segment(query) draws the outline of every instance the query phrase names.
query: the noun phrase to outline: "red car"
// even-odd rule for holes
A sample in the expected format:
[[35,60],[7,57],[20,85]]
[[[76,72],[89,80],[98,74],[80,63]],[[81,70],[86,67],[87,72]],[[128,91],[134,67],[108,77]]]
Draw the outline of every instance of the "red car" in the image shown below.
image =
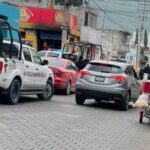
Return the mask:
[[78,70],[75,64],[71,61],[66,59],[58,58],[50,57],[52,58],[45,58],[47,59],[49,63],[48,66],[53,70],[54,76],[54,83],[55,89],[63,90],[64,91],[67,96],[68,94],[69,96],[70,92],[74,92],[76,87],[76,82],[78,74]]

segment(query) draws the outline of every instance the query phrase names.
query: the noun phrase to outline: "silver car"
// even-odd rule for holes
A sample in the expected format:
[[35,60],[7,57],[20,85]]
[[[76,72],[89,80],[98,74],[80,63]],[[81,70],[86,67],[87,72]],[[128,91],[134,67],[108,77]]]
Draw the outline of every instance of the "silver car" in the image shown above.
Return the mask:
[[139,82],[135,71],[132,66],[126,63],[122,63],[110,61],[106,61],[94,60],[89,63],[85,68],[79,72],[78,77],[76,88],[76,93],[75,97],[76,103],[81,105],[84,104],[85,100],[88,99],[95,99],[95,101],[107,100],[108,101],[114,101],[121,110],[127,110],[129,105],[130,100],[131,101],[135,101],[138,97],[141,91],[141,87]]

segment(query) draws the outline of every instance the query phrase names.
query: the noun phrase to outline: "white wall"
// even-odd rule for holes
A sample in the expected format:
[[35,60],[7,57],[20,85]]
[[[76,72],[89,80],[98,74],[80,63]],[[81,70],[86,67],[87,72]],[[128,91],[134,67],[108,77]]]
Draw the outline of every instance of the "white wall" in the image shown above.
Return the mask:
[[80,40],[83,41],[90,42],[94,44],[97,44],[97,30],[87,26],[81,26],[81,35]]

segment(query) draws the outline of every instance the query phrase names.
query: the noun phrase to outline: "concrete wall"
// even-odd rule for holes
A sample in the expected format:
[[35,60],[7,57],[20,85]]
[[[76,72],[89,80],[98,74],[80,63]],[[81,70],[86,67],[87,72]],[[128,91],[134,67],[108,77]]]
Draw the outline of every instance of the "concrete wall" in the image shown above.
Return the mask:
[[112,30],[103,30],[103,31],[99,29],[98,31],[97,29],[97,44],[101,44],[103,46],[105,50],[110,52],[113,51],[117,51],[119,53],[124,52],[128,52],[127,40],[128,38],[128,33],[122,31]]

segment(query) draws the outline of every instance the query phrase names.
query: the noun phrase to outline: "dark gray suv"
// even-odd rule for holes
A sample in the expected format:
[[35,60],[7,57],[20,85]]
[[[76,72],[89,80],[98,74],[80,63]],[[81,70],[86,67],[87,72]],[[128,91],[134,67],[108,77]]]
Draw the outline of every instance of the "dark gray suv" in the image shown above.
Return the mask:
[[135,101],[138,97],[141,91],[140,82],[138,81],[136,73],[132,66],[126,63],[122,63],[110,61],[106,61],[94,60],[96,61],[91,61],[85,68],[79,72],[78,77],[76,88],[76,93],[75,97],[76,103],[82,105],[86,99],[94,99],[97,101],[105,100],[110,101],[114,101],[120,109],[125,110],[129,109],[128,108],[130,100],[131,101]]

